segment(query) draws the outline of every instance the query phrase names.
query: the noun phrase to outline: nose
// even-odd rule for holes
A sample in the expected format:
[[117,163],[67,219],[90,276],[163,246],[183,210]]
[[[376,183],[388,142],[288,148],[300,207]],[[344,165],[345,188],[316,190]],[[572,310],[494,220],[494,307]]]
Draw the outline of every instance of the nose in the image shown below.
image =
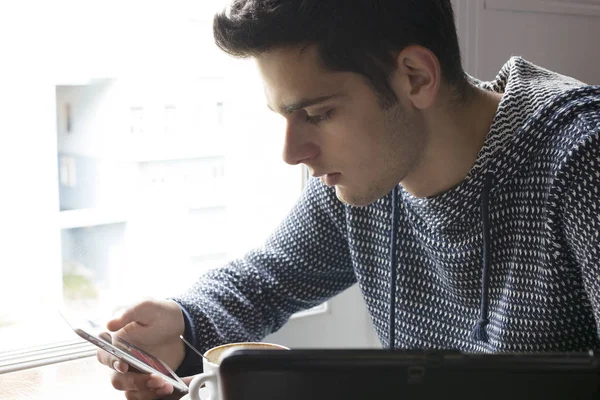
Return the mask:
[[317,157],[319,153],[319,148],[311,137],[310,129],[304,129],[288,121],[286,125],[285,139],[282,158],[287,164],[296,165]]

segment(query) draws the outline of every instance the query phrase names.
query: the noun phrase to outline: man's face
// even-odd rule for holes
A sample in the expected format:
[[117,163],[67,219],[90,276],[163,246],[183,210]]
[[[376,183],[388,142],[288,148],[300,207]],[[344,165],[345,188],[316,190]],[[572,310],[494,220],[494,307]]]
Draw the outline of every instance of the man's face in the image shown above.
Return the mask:
[[283,154],[284,161],[292,165],[305,164],[313,176],[319,177],[325,183],[336,188],[337,198],[350,205],[365,206],[384,196],[416,167],[426,142],[426,135],[417,131],[418,124],[414,113],[405,112],[411,107],[401,106],[403,101],[385,109],[380,106],[376,95],[363,76],[354,73],[325,71],[319,64],[314,46],[302,51],[298,48],[273,50],[256,59],[263,79],[268,106],[285,117],[287,122]]

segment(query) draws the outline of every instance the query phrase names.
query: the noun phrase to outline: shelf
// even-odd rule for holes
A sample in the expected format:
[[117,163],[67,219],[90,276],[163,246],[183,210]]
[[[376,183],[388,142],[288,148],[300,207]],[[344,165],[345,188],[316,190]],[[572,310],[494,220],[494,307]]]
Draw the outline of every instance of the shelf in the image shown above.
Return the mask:
[[126,210],[94,208],[86,208],[88,209],[67,210],[59,212],[59,224],[61,229],[69,229],[120,223],[128,222],[129,214]]

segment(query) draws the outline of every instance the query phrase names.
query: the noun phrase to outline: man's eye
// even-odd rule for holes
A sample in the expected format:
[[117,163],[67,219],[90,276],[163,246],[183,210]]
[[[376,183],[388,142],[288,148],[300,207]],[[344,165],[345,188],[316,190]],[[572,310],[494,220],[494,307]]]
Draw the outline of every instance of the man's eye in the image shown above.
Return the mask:
[[319,125],[320,123],[330,119],[333,113],[333,109],[326,112],[327,113],[312,116],[307,114],[306,117],[306,121],[311,124],[315,125]]

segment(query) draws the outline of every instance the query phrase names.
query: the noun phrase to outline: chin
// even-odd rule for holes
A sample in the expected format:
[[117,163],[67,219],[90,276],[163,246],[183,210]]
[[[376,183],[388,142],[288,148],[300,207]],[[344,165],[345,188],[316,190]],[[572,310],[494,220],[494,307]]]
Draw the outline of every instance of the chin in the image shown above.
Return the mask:
[[336,195],[338,199],[342,202],[351,206],[360,207],[364,207],[368,206],[381,198],[371,193],[354,193],[347,188],[343,188],[339,186],[336,186]]

